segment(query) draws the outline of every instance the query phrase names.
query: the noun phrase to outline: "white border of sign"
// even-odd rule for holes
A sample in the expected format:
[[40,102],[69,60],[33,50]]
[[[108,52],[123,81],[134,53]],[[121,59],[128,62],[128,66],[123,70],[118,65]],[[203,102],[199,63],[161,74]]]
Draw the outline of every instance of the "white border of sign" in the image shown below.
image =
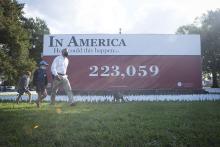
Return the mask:
[[159,35],[137,34],[52,34],[50,35],[44,35],[43,56],[53,56],[60,55],[60,51],[64,48],[69,48],[69,55],[201,55],[200,35],[181,35],[167,34]]

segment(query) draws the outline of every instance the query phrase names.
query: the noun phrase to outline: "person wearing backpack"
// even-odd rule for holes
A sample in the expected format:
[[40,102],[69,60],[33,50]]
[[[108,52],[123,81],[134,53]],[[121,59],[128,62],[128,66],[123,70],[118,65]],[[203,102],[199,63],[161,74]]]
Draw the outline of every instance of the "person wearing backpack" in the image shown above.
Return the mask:
[[17,90],[18,94],[18,97],[16,99],[16,103],[18,104],[21,97],[24,93],[27,93],[29,97],[28,102],[31,103],[31,94],[29,90],[29,89],[28,85],[29,87],[31,73],[30,71],[26,71],[20,78],[19,80],[18,87],[18,92]]
[[39,109],[41,101],[45,98],[46,98],[47,94],[47,90],[46,89],[48,82],[47,76],[46,69],[48,65],[48,63],[44,61],[41,61],[39,64],[39,68],[34,72],[33,83],[35,87],[36,85],[36,91],[38,95],[38,97],[36,101],[37,106]]

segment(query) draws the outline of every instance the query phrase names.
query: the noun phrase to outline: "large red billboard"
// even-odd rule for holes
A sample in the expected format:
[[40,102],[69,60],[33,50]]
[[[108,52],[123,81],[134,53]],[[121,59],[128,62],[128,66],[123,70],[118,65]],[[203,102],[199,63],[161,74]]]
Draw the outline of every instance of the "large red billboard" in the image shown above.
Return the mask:
[[[44,43],[43,58],[51,65],[54,58],[58,55],[60,55],[60,51],[64,48],[69,48],[69,65],[67,73],[73,90],[84,91],[95,91],[118,90],[148,90],[157,89],[161,90],[180,89],[186,89],[197,90],[201,89],[201,74],[200,37],[197,35],[161,35],[127,34],[64,34],[60,35],[44,35]],[[48,69],[48,74],[51,76],[50,65]]]

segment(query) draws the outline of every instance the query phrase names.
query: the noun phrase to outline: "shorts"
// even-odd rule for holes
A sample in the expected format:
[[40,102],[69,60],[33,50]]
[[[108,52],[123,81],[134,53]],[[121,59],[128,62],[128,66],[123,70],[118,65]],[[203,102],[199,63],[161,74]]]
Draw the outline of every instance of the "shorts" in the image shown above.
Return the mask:
[[18,92],[21,96],[22,95],[25,93],[30,92],[29,89],[21,88],[23,89],[18,89],[17,93]]
[[46,91],[46,86],[41,84],[37,84],[36,89],[37,94],[38,93],[41,92],[42,93]]

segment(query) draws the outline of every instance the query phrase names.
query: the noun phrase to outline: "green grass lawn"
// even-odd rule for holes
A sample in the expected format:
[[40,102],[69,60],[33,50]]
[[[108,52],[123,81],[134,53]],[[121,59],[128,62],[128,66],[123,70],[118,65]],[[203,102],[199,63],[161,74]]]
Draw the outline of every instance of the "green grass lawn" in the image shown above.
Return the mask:
[[11,102],[4,102],[0,103],[0,146],[47,146],[45,147],[54,146],[179,146],[220,146],[220,101],[213,102],[211,101],[206,101],[204,102],[140,102],[118,103],[79,103],[74,107],[70,107],[65,103],[58,103],[54,106],[49,105],[49,103],[44,103],[40,109],[36,108],[36,104],[31,104],[21,103],[17,105]]

